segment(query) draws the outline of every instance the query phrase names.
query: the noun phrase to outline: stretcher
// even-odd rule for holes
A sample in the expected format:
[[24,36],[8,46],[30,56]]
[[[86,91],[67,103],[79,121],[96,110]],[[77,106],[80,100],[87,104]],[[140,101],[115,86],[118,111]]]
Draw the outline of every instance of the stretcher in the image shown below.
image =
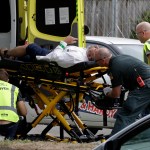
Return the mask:
[[[117,108],[119,105],[115,106],[115,103],[112,102],[110,106],[105,106],[102,101],[106,98],[103,94],[102,90],[106,85],[104,84],[92,82],[96,79],[103,76],[107,71],[107,67],[101,67],[97,66],[94,62],[84,62],[77,64],[72,67],[64,69],[60,67],[54,62],[45,62],[41,61],[29,62],[24,62],[15,60],[5,59],[0,60],[0,68],[5,68],[8,72],[10,76],[12,83],[17,85],[23,92],[23,94],[27,96],[30,104],[35,110],[37,114],[37,116],[32,123],[28,124],[24,130],[24,132],[20,137],[27,137],[28,132],[33,128],[36,127],[45,116],[50,116],[53,120],[42,132],[40,135],[40,138],[45,139],[54,139],[58,141],[64,140],[63,134],[58,137],[53,137],[47,133],[55,126],[59,126],[69,134],[71,138],[67,139],[68,141],[87,142],[96,141],[102,139],[104,135],[95,136],[82,121],[78,116],[78,109],[79,101],[84,99],[85,94],[86,95],[90,96],[91,100],[95,106],[99,108],[104,110]],[[65,118],[64,115],[68,115],[71,121],[73,121],[77,128],[78,132],[76,132],[72,126],[68,122]],[[48,92],[51,96],[47,96],[41,89]],[[37,112],[37,105],[42,111],[41,113]],[[104,121],[106,121],[106,114],[104,114]],[[120,103],[117,101],[118,105]]]

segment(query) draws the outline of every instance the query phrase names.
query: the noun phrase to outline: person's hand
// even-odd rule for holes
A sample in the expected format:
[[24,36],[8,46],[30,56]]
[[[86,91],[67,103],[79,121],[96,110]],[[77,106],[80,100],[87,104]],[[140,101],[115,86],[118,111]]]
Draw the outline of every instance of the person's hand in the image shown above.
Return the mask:
[[78,39],[71,36],[67,36],[64,40],[64,42],[66,42],[68,44],[72,44],[76,43]]
[[4,57],[6,52],[9,50],[6,48],[0,48],[0,56]]
[[112,92],[112,88],[108,87],[105,87],[103,90],[103,91],[106,96],[108,92],[109,93],[111,90]]

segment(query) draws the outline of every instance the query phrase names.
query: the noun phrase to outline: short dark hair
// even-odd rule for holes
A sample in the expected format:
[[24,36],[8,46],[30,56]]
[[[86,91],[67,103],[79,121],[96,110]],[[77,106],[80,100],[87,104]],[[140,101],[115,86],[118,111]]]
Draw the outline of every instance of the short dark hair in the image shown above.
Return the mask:
[[6,70],[4,69],[0,69],[0,80],[6,81],[7,82],[9,78],[9,76]]

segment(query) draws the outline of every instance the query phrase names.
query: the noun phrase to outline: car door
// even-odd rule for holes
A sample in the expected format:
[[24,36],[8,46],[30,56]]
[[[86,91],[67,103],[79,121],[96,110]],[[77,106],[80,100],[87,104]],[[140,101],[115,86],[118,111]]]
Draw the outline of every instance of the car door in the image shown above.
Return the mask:
[[138,150],[136,149],[144,150],[149,150],[150,146],[150,115],[145,116],[145,117],[140,119],[128,126],[122,130],[118,132],[118,133],[111,137],[104,143],[103,143],[95,148],[94,150],[130,150]]

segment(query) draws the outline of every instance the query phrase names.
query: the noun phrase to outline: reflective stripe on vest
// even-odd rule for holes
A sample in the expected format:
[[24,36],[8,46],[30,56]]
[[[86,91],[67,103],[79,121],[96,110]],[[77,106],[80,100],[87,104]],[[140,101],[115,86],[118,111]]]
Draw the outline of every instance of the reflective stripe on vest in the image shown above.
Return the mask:
[[19,119],[19,117],[17,113],[16,104],[19,91],[18,87],[15,86],[11,84],[0,80],[0,120],[5,120],[13,122],[17,122]]
[[15,112],[16,114],[17,112],[17,111],[15,107],[14,106],[14,92],[16,88],[13,84],[12,86],[11,91],[11,106],[0,106],[0,109],[3,110],[11,110]]
[[144,59],[144,62],[150,65],[150,61],[147,57],[146,53],[149,52],[150,54],[150,39],[144,43],[144,49],[143,47],[144,53],[144,57],[143,55]]

